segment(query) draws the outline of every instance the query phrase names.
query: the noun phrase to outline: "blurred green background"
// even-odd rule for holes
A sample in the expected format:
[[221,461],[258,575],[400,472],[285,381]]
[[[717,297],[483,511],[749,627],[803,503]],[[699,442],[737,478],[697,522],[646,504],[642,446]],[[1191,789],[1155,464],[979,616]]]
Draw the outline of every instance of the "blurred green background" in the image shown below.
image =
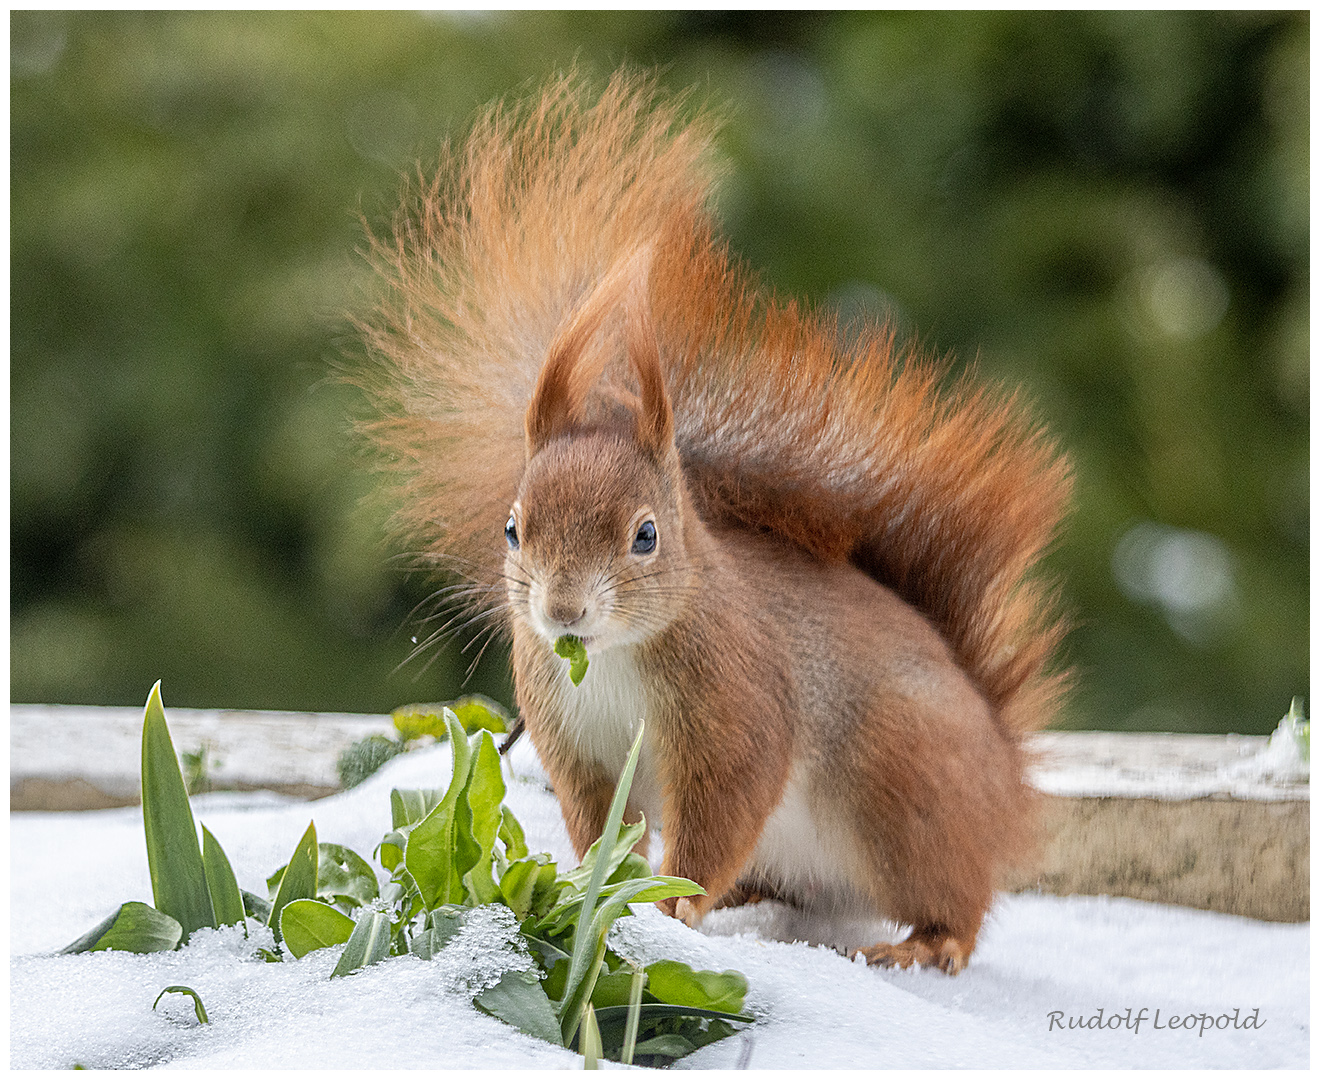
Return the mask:
[[[730,166],[720,211],[733,245],[781,291],[842,308],[845,318],[887,313],[934,351],[977,360],[986,375],[1023,386],[1075,459],[1078,509],[1051,561],[1079,623],[1068,645],[1080,682],[1064,719],[1068,727],[1267,732],[1308,684],[1309,21],[1307,13],[164,13],[11,14],[11,684],[13,701],[140,704],[158,677],[171,705],[370,711],[457,695],[469,662],[458,644],[400,667],[421,627],[410,613],[434,585],[408,576],[384,540],[368,474],[346,430],[361,401],[328,374],[355,346],[348,318],[371,302],[360,223],[386,224],[404,175],[484,104],[573,62],[601,78],[622,61],[662,66],[668,87],[694,86],[727,117],[721,144]],[[466,686],[510,700],[504,658],[488,653]]]

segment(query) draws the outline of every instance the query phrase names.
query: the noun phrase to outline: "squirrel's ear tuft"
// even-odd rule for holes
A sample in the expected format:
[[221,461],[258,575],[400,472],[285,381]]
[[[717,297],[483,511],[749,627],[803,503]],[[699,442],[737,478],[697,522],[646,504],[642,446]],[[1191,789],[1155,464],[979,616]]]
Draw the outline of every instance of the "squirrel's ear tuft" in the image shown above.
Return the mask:
[[632,282],[625,301],[626,341],[627,354],[637,376],[640,392],[640,404],[636,414],[636,431],[639,444],[658,461],[665,461],[674,450],[674,422],[671,404],[666,389],[660,359],[658,342],[651,316],[648,285],[649,262]]
[[525,417],[526,448],[529,459],[553,438],[570,431],[581,422],[585,398],[601,375],[609,359],[609,350],[593,346],[595,337],[606,317],[617,308],[638,281],[645,282],[651,254],[650,245],[645,245],[617,262],[567,320],[552,342]]

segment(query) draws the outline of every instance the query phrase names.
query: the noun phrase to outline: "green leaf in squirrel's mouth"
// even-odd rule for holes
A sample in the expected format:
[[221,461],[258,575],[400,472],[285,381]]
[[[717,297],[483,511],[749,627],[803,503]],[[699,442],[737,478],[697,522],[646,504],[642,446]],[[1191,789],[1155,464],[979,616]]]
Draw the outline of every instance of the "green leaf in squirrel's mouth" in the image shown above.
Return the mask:
[[581,639],[571,634],[566,634],[561,636],[555,641],[554,650],[557,655],[570,661],[569,677],[575,686],[580,685],[585,675],[588,665],[588,659],[585,647]]

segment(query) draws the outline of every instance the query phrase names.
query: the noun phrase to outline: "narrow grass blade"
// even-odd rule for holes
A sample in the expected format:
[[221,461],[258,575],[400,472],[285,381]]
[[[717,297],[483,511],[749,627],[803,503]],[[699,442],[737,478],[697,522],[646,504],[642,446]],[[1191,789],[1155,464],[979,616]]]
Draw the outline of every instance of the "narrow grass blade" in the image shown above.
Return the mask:
[[179,985],[172,985],[163,989],[151,1007],[155,1009],[161,999],[168,993],[180,993],[190,996],[193,1000],[195,1013],[200,1024],[208,1023],[209,1019],[201,999],[197,992],[190,987]]
[[578,926],[575,932],[570,965],[560,1012],[564,1045],[569,1046],[580,1022],[582,1005],[589,999],[604,956],[604,932],[593,933],[595,909],[606,874],[606,868],[612,860],[628,795],[639,758],[645,727],[644,722],[639,722],[637,735],[619,779],[600,840],[599,854],[587,887]]
[[643,991],[646,979],[643,969],[634,967],[631,979],[627,1020],[621,1058],[623,1064],[632,1065],[640,1022],[640,1009]]
[[314,899],[317,891],[318,857],[318,846],[314,821],[300,840],[283,873],[268,919],[268,924],[274,932],[277,941],[281,939],[280,916],[284,907],[295,899]]
[[216,926],[243,925],[245,915],[242,897],[235,875],[223,849],[206,827],[202,824],[202,858],[208,890],[211,896]]
[[599,1061],[602,1055],[601,1037],[593,1008],[588,1002],[583,1011],[581,1027],[580,1046],[584,1059],[584,1070],[599,1070]]
[[[636,842],[646,833],[646,825],[644,819],[621,827],[613,851],[601,853],[602,838],[598,838],[583,857],[579,866],[562,874],[561,879],[575,891],[581,893],[589,883],[598,863],[603,862],[605,867],[602,876],[602,881],[609,881],[616,871],[626,860]],[[648,864],[646,873],[651,872]]]
[[215,925],[215,914],[187,792],[167,725],[158,681],[152,689],[145,708],[143,727],[141,773],[142,807],[149,867],[155,908],[177,920],[182,927],[184,943],[195,929]]

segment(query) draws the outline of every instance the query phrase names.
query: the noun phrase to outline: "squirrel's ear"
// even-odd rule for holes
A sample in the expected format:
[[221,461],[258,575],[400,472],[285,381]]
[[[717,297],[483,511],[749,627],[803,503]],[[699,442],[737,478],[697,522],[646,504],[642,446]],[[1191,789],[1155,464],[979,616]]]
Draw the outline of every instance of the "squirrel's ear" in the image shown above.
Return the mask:
[[630,285],[640,277],[644,280],[650,250],[649,244],[616,263],[568,319],[551,344],[525,417],[526,448],[529,459],[552,439],[569,431],[581,421],[583,404],[588,393],[600,377],[609,358],[609,350],[592,347],[594,337],[607,316],[620,305]]
[[626,331],[626,346],[629,359],[637,376],[640,390],[640,405],[636,414],[638,442],[658,461],[663,461],[674,451],[674,424],[671,404],[665,387],[657,340],[651,315],[647,284],[648,276],[644,270],[632,282],[625,301]]

